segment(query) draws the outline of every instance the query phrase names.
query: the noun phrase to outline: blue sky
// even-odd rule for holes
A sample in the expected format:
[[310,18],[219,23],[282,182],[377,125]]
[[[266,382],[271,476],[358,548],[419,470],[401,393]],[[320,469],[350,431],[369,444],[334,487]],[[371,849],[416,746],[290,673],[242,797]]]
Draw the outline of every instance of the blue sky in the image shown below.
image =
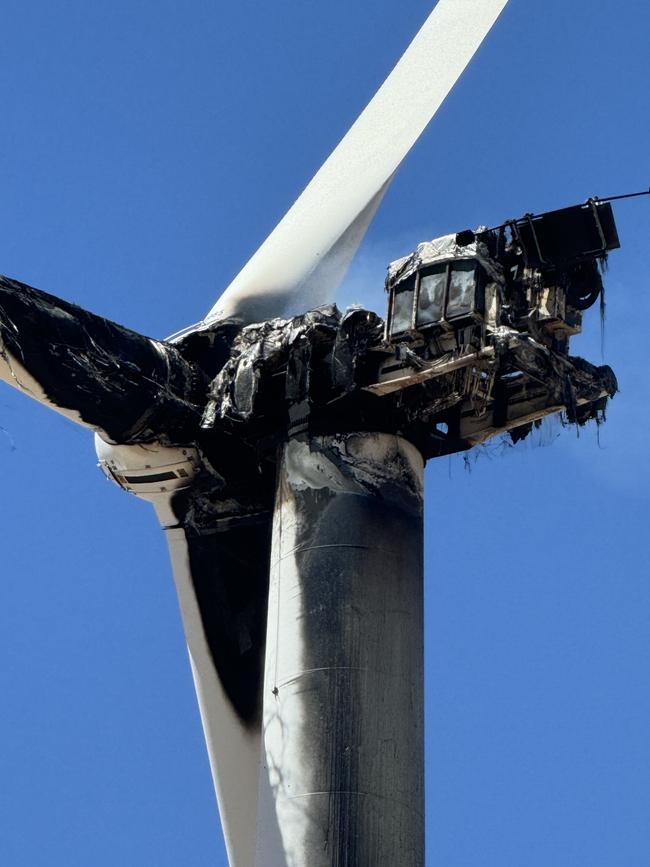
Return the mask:
[[[649,201],[641,200],[616,207],[623,248],[610,257],[605,359],[617,372],[621,389],[600,432],[548,426],[540,442],[470,456],[469,470],[460,459],[442,459],[428,466],[426,528],[428,865],[446,867],[645,867],[650,861],[650,585],[648,563],[648,395],[647,362]],[[0,271],[154,336],[163,336],[201,317],[288,207],[384,78],[430,10],[429,0],[219,2],[4,0],[0,57]],[[5,387],[0,394],[0,458],[4,536],[0,596],[0,862],[8,867],[115,867],[212,867],[226,863],[164,540],[148,507],[108,484],[97,470],[90,436]],[[512,0],[491,36],[397,175],[340,296],[383,310],[384,265],[427,237],[648,185],[648,6],[640,0]],[[573,350],[598,363],[601,352],[598,315],[593,309]]]

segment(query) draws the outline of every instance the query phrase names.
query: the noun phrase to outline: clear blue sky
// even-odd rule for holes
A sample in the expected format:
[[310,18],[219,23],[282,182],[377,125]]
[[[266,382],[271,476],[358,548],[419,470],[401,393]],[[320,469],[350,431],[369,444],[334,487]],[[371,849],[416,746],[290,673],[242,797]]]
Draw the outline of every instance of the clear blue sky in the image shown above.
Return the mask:
[[[623,248],[610,257],[605,358],[616,369],[621,387],[601,433],[549,427],[542,442],[471,458],[471,472],[458,460],[433,462],[427,470],[426,540],[428,865],[438,867],[646,867],[650,860],[650,578],[648,566],[648,248],[650,202],[643,200],[616,208]],[[199,319],[286,209],[359,112],[431,9],[430,0],[278,0],[274,3],[152,0],[4,0],[0,57],[0,271],[157,337]],[[108,484],[97,469],[89,435],[3,387],[0,397],[3,544],[0,596],[0,863],[5,867],[216,867],[225,859],[167,555],[152,510]],[[382,310],[385,263],[435,235],[648,185],[648,5],[640,0],[511,0],[500,22],[395,179],[341,296]],[[599,316],[592,310],[575,350],[600,361]]]

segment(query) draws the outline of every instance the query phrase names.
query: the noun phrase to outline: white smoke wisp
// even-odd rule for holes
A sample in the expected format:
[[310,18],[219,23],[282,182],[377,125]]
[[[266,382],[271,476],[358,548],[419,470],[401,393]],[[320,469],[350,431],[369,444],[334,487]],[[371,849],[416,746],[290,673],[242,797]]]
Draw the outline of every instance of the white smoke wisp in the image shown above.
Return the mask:
[[420,231],[413,229],[403,231],[396,237],[374,241],[366,240],[351,265],[343,281],[331,301],[336,302],[341,309],[354,305],[363,307],[385,318],[387,310],[387,296],[384,286],[388,265],[393,261],[411,253],[421,241],[428,238],[430,234],[430,230]]

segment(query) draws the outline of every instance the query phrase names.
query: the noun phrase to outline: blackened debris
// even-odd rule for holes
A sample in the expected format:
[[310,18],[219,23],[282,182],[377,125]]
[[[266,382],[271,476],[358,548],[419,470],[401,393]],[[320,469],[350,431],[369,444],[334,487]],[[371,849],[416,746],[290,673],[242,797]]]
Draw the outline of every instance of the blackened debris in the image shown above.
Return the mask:
[[599,415],[602,401],[616,392],[616,381],[610,367],[597,367],[552,348],[526,332],[500,324],[482,332],[482,343],[450,349],[436,359],[423,343],[395,344],[384,339],[384,324],[376,314],[357,308],[343,314],[332,304],[288,320],[277,319],[244,328],[233,341],[230,357],[211,385],[202,424],[205,439],[227,431],[262,461],[271,454],[287,432],[306,431],[313,435],[361,430],[398,433],[415,443],[426,458],[469,448],[500,432],[512,430],[516,440],[529,433],[531,423],[549,413],[564,410],[571,421],[580,422]]

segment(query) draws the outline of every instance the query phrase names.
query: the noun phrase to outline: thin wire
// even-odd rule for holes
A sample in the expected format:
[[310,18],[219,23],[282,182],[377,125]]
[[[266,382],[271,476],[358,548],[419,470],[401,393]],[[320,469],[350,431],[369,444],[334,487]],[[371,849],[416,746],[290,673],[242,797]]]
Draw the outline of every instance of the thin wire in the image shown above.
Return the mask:
[[593,197],[593,201],[601,201],[605,202],[633,198],[643,196],[650,195],[650,187],[648,190],[632,193],[616,195],[617,196],[599,197],[597,196]]

